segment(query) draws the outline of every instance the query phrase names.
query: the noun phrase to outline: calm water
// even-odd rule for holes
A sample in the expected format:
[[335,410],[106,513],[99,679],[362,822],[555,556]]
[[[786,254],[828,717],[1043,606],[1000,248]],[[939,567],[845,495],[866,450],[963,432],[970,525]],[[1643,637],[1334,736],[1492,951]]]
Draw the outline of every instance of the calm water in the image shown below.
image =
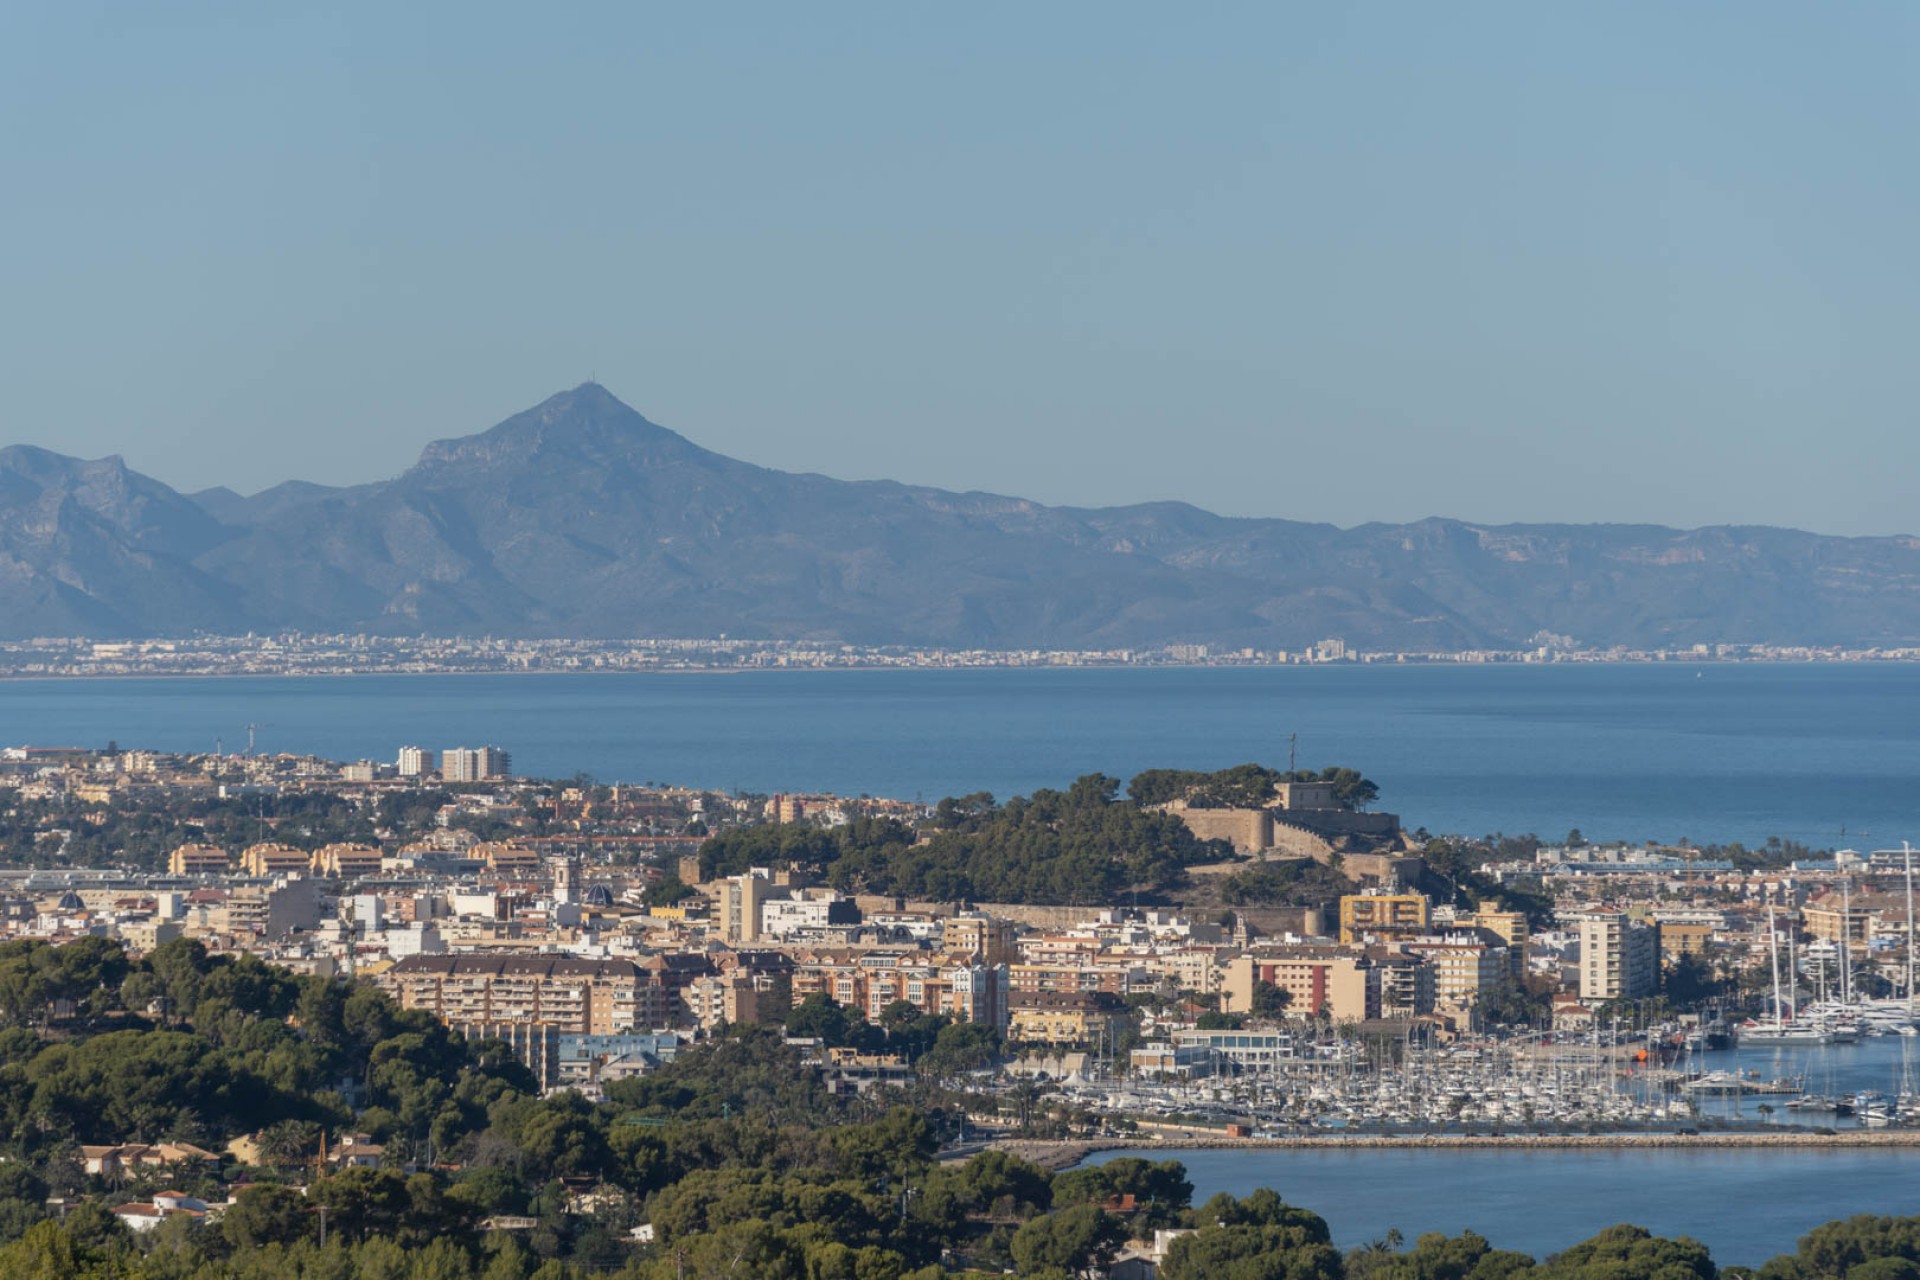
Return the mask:
[[1629,1222],[1665,1236],[1688,1235],[1706,1244],[1718,1264],[1756,1265],[1793,1248],[1800,1235],[1827,1221],[1860,1213],[1920,1215],[1920,1150],[1865,1149],[1802,1151],[1752,1149],[1685,1151],[1198,1150],[1140,1153],[1185,1161],[1199,1201],[1223,1190],[1242,1196],[1262,1185],[1326,1218],[1337,1244],[1349,1249],[1399,1229],[1410,1244],[1421,1232],[1475,1230],[1498,1246],[1544,1258],[1619,1222]]
[[[1717,1262],[1755,1265],[1792,1248],[1800,1235],[1825,1222],[1859,1213],[1920,1215],[1920,1149],[1778,1149],[1723,1150],[1203,1150],[1137,1153],[1186,1162],[1199,1201],[1222,1190],[1241,1196],[1263,1185],[1324,1216],[1342,1248],[1356,1247],[1398,1228],[1410,1242],[1424,1231],[1473,1229],[1500,1246],[1544,1257],[1618,1222],[1631,1222],[1663,1235],[1689,1235],[1708,1244]],[[1841,1046],[1750,1048],[1702,1055],[1700,1069],[1751,1072],[1766,1080],[1799,1076],[1809,1090],[1836,1096],[1871,1090],[1892,1094],[1920,1076],[1920,1041],[1890,1035]],[[1703,1115],[1731,1122],[1859,1128],[1854,1120],[1787,1111],[1780,1096],[1700,1098]],[[1130,1153],[1113,1151],[1092,1158],[1098,1163]]]
[[525,773],[756,790],[820,790],[931,798],[983,789],[1005,797],[1099,769],[1123,778],[1148,766],[1217,767],[1253,759],[1284,765],[1289,735],[1298,734],[1301,764],[1352,763],[1382,784],[1382,805],[1433,831],[1563,833],[1576,826],[1591,838],[1761,840],[1774,833],[1818,846],[1883,844],[1920,836],[1920,665],[902,671],[170,680],[0,682],[0,744],[144,745],[178,750],[244,747],[246,723],[260,723],[259,747],[391,760],[399,745],[501,744]]

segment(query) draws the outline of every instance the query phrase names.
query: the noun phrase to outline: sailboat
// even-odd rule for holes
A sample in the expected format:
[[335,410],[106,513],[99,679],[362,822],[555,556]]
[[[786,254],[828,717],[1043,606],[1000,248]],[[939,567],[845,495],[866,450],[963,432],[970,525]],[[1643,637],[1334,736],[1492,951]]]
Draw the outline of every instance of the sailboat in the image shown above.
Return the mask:
[[1781,992],[1778,938],[1772,906],[1768,906],[1769,948],[1774,1010],[1772,1019],[1752,1020],[1739,1027],[1740,1043],[1754,1045],[1828,1045],[1835,1042],[1835,1035],[1830,1029],[1814,1023],[1788,1019],[1785,1015]]

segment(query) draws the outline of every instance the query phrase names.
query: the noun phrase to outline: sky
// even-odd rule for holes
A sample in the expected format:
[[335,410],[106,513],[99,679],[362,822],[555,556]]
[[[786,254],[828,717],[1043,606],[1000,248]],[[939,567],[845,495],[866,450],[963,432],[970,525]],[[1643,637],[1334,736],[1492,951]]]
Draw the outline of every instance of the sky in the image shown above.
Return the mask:
[[1224,513],[1359,524],[1445,514],[1478,521],[1759,522],[1851,534],[1919,533],[1920,391],[1920,8],[1902,4],[694,5],[114,5],[14,0],[0,11],[0,439],[91,457],[111,453],[184,491],[219,484],[250,492],[290,477],[349,484],[397,474],[433,439],[472,433],[587,378],[705,447],[776,468],[1010,493],[1077,506],[1179,498]]

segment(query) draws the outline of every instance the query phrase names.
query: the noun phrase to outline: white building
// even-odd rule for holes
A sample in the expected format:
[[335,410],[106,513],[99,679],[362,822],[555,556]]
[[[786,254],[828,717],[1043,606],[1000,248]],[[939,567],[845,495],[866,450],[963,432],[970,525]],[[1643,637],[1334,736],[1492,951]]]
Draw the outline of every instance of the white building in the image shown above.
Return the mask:
[[1580,951],[1580,998],[1587,1003],[1621,999],[1638,999],[1655,994],[1659,985],[1659,927],[1631,920],[1619,912],[1597,912],[1582,916],[1579,921]]
[[451,782],[477,782],[503,780],[510,776],[510,754],[497,746],[485,746],[478,748],[453,748],[443,752],[441,773],[444,780]]

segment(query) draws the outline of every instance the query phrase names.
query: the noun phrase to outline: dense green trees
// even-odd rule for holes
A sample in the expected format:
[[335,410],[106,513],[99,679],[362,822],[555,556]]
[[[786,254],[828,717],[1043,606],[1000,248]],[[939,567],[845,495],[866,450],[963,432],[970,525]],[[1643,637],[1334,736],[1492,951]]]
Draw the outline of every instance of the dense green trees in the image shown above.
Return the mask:
[[1181,884],[1186,866],[1227,857],[1225,847],[1197,840],[1179,819],[1118,797],[1119,780],[1096,774],[1080,778],[1066,791],[1042,790],[1000,805],[984,794],[942,801],[920,836],[899,822],[868,818],[831,831],[800,824],[740,828],[719,834],[703,844],[699,857],[703,876],[738,874],[755,865],[790,864],[824,875],[839,890],[942,900],[1009,901],[1048,904],[1110,903],[1134,891],[1162,892]]
[[1795,1253],[1774,1258],[1759,1271],[1760,1280],[1897,1280],[1908,1273],[1901,1266],[1920,1271],[1920,1217],[1894,1217],[1859,1215],[1822,1226],[1802,1237]]
[[1486,1238],[1468,1230],[1455,1238],[1439,1233],[1423,1234],[1408,1253],[1396,1253],[1383,1242],[1354,1251],[1347,1259],[1347,1280],[1512,1280],[1533,1268],[1533,1259],[1524,1254],[1493,1249]]
[[1274,802],[1276,785],[1282,782],[1324,782],[1332,784],[1335,804],[1345,809],[1364,809],[1378,798],[1379,788],[1355,769],[1342,766],[1287,772],[1249,763],[1211,772],[1165,769],[1147,770],[1135,776],[1128,785],[1128,796],[1138,804],[1152,806],[1182,800],[1196,808],[1262,808]]
[[1534,1280],[1620,1280],[1629,1276],[1637,1280],[1716,1280],[1717,1270],[1704,1246],[1688,1238],[1657,1238],[1643,1228],[1624,1224],[1613,1226],[1537,1266],[1528,1275]]
[[1197,1212],[1198,1229],[1175,1240],[1159,1273],[1167,1280],[1343,1280],[1344,1268],[1342,1253],[1332,1246],[1326,1221],[1309,1211],[1285,1204],[1277,1194],[1264,1188],[1241,1200],[1222,1193],[1208,1200]]
[[1340,896],[1354,891],[1354,884],[1343,872],[1311,859],[1299,858],[1257,862],[1235,871],[1219,881],[1222,901],[1232,906],[1271,907],[1318,906],[1337,901]]

